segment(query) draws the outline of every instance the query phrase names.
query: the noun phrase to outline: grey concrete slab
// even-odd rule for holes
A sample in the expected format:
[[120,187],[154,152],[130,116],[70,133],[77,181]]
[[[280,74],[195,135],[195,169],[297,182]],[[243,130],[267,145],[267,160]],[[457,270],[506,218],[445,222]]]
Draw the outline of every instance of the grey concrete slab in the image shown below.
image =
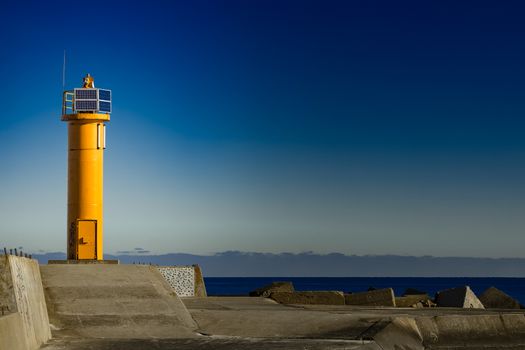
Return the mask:
[[273,292],[270,294],[270,298],[282,304],[303,304],[326,305],[345,305],[345,298],[343,292],[337,291],[309,291],[287,292],[279,292]]
[[274,309],[279,310],[284,309],[287,307],[268,298],[256,297],[212,297],[202,298],[191,297],[187,298],[181,298],[181,299],[188,309],[226,309],[235,310]]
[[508,309],[521,309],[522,307],[518,301],[502,291],[494,287],[490,287],[482,293],[479,299],[481,301],[485,308]]
[[267,339],[247,338],[225,337],[202,337],[198,339],[153,339],[149,340],[139,339],[123,339],[99,340],[101,339],[54,340],[42,348],[44,350],[147,350],[151,349],[166,350],[223,350],[227,349],[246,350],[266,350],[270,349],[283,350],[364,350],[377,350],[381,349],[370,342],[335,340],[313,339]]
[[196,335],[194,331],[197,326],[185,306],[164,279],[156,268],[145,265],[88,264],[84,265],[65,264],[41,265],[42,279],[54,336],[90,337],[98,338],[188,338]]
[[[199,331],[205,334],[229,336],[278,338],[306,338],[311,337],[329,339],[371,339],[394,319],[402,318],[409,319],[436,319],[447,316],[446,320],[453,323],[470,316],[475,326],[478,319],[483,321],[485,316],[499,318],[516,316],[515,320],[521,320],[525,314],[525,310],[518,310],[503,313],[495,311],[479,309],[445,308],[414,309],[410,308],[385,308],[354,306],[328,305],[284,305],[276,304],[263,298],[238,297],[218,298],[189,298],[183,300],[199,326]],[[466,328],[463,324],[463,329],[467,336]],[[401,335],[397,339],[405,339]]]
[[399,297],[395,297],[395,306],[398,307],[413,307],[415,304],[420,303],[426,303],[431,302],[431,298],[427,295],[425,294],[423,295],[410,295]]
[[310,337],[330,339],[359,339],[362,334],[378,320],[371,318],[365,318],[349,314],[335,314],[324,312],[301,310],[262,310],[192,310],[192,315],[198,324],[200,333],[211,335],[277,338],[287,338]]
[[[43,349],[49,350],[164,349],[324,349],[419,349],[421,344],[427,348],[451,349],[458,346],[458,339],[465,344],[480,344],[476,339],[487,339],[491,341],[485,349],[497,349],[499,335],[505,337],[503,342],[507,349],[518,349],[523,346],[521,338],[525,329],[525,310],[507,311],[453,308],[432,308],[424,309],[339,305],[283,305],[267,298],[249,297],[197,297],[179,298],[173,294],[159,273],[152,274],[146,266],[138,266],[119,271],[106,271],[115,267],[107,265],[102,272],[81,270],[61,271],[42,267],[47,296],[52,299],[50,316],[62,329],[53,333],[57,338]],[[73,272],[84,276],[71,276],[75,281],[68,280],[67,273]],[[483,338],[482,327],[488,327],[488,337]],[[192,326],[183,322],[183,318],[190,317]],[[429,343],[439,338],[435,348]],[[180,310],[185,310],[187,316],[180,317]],[[79,286],[84,291],[74,288],[76,282]]]
[[387,288],[385,289],[381,289],[363,292],[348,294],[344,294],[344,301],[346,305],[355,305],[378,306],[396,307],[394,293],[392,288]]
[[445,307],[427,308],[417,309],[413,308],[383,307],[357,306],[352,306],[348,305],[344,306],[326,305],[288,305],[291,307],[336,313],[350,313],[366,315],[387,316],[393,317],[402,315],[417,316],[428,316],[451,315],[474,315],[497,314],[502,314],[503,311],[506,314],[525,314],[525,309],[519,310],[473,309],[461,308]]
[[372,317],[364,318],[360,315],[332,313],[321,308],[317,310],[310,310],[294,305],[282,305],[268,299],[252,297],[217,297],[213,298],[187,298],[183,300],[199,327],[201,333],[212,335],[250,337],[283,338],[314,337],[329,339],[360,339],[363,333],[382,317]]
[[437,293],[435,300],[437,305],[441,307],[452,307],[469,308],[473,308],[484,309],[483,305],[469,286],[463,286],[461,287],[453,288],[444,290]]

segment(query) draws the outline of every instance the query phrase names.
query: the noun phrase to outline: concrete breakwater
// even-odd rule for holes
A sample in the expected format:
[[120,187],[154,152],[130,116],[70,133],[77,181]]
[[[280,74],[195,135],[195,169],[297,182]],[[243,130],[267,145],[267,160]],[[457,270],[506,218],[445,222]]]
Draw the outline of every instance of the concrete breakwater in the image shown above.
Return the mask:
[[359,349],[402,349],[407,350],[438,349],[476,349],[485,348],[496,349],[504,347],[511,349],[525,349],[525,312],[521,310],[496,310],[453,308],[417,308],[374,307],[343,305],[316,305],[308,304],[282,305],[268,298],[240,297],[209,297],[207,298],[185,298],[184,302],[199,326],[199,332],[225,337],[237,337],[263,339],[305,339],[323,339],[357,341],[364,342]]
[[0,256],[0,303],[3,307],[4,315],[0,315],[0,350],[32,350],[37,349],[44,343],[51,338],[51,334],[39,267],[38,262],[29,258],[10,255]]
[[[41,348],[47,350],[130,349],[305,349],[398,349],[413,350],[432,349],[525,348],[525,310],[517,309],[512,310],[453,307],[394,307],[397,299],[391,289],[349,294],[338,292],[296,292],[291,284],[278,284],[276,291],[258,290],[261,297],[231,297],[179,296],[175,291],[178,286],[189,287],[182,292],[196,295],[196,269],[191,275],[190,267],[183,267],[183,273],[169,273],[173,286],[157,267],[145,265],[92,264],[84,265],[75,264],[45,265],[39,267],[33,260],[19,257],[6,257],[1,271],[3,292],[8,290],[5,281],[11,281],[13,293],[1,293],[2,302],[9,303],[9,313],[0,318],[0,350],[34,350],[47,340]],[[16,284],[29,287],[24,289],[27,296],[26,319],[32,319],[34,333],[26,331],[23,311],[13,310],[18,295],[25,295],[14,291]],[[442,297],[450,303],[450,297],[460,296],[460,305],[472,305],[471,292],[466,288],[443,292]],[[37,339],[39,325],[48,330],[51,323],[53,339],[40,338],[40,343],[29,344],[29,338]],[[493,290],[485,296],[491,303],[505,295]],[[270,298],[273,292],[280,293],[281,304]],[[420,297],[404,296],[402,301],[407,303]],[[170,272],[179,271],[174,267],[168,267]],[[505,305],[515,305],[505,298]],[[324,304],[314,303],[321,299]]]
[[419,350],[439,348],[451,349],[464,348],[474,348],[478,349],[487,348],[494,349],[507,348],[512,349],[525,347],[525,314],[502,314],[500,315],[447,315],[428,317],[397,317],[373,337],[375,343],[383,350],[395,350],[400,349]]
[[432,299],[427,292],[411,288],[408,288],[402,296],[395,296],[393,288],[376,289],[372,288],[365,292],[347,293],[340,291],[296,291],[292,281],[279,281],[256,289],[249,293],[250,297],[257,296],[268,297],[282,304],[345,305],[354,305],[384,307],[413,307],[417,308],[432,307],[446,307],[482,309],[486,308],[505,309],[520,309],[524,308],[519,302],[495,287],[488,288],[482,295],[480,300],[469,286],[462,286],[439,291]]

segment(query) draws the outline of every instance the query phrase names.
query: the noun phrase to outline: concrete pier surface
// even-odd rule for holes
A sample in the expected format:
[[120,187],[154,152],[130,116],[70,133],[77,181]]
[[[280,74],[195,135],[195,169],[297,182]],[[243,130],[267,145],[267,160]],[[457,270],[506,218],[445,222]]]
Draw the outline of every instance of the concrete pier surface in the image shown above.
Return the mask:
[[179,338],[192,337],[197,326],[184,305],[155,267],[144,265],[102,265],[104,264],[72,265],[42,265],[40,269],[51,327],[55,336],[106,338]]
[[[0,265],[0,294],[8,303],[8,314],[0,317],[0,350],[70,350],[201,349],[346,349],[391,350],[460,349],[525,349],[525,309],[480,309],[439,307],[415,308],[346,305],[282,304],[266,297],[179,297],[156,267],[141,265],[63,264],[38,266],[35,260],[18,257],[6,257]],[[313,292],[298,299],[286,299],[311,302]]]
[[[283,305],[266,298],[250,297],[210,297],[206,298],[181,298],[197,326],[192,337],[173,339],[132,339],[103,339],[99,337],[76,337],[64,336],[57,332],[57,336],[42,349],[51,350],[124,349],[128,350],[143,349],[332,349],[401,349],[409,350],[430,349],[525,349],[525,310],[493,310],[442,308],[417,309],[409,308],[385,308],[336,305]],[[130,331],[139,325],[129,325]]]
[[229,350],[234,349],[245,350],[266,350],[270,349],[285,350],[324,350],[328,349],[339,350],[365,349],[363,342],[338,340],[298,339],[260,339],[209,337],[203,339],[158,339],[144,340],[122,339],[118,340],[114,339],[110,340],[91,339],[71,340],[54,340],[43,348],[47,350],[147,350],[151,349],[174,350]]

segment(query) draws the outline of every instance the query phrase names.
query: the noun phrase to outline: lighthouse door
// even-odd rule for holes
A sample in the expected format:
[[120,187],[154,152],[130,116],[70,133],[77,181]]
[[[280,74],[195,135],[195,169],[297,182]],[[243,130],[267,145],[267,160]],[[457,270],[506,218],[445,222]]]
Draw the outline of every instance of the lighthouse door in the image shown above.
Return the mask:
[[78,259],[96,259],[96,231],[97,229],[96,220],[77,220],[77,253]]

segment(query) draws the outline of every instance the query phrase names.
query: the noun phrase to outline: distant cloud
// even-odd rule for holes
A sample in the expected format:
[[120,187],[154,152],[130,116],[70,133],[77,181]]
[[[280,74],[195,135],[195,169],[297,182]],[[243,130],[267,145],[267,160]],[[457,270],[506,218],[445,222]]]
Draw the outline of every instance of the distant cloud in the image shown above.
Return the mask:
[[134,248],[134,250],[132,251],[129,250],[117,251],[116,254],[123,254],[127,255],[132,254],[146,254],[151,253],[151,251],[143,249],[144,248]]
[[[206,277],[386,277],[518,277],[525,277],[525,258],[482,258],[460,257],[407,256],[385,255],[347,255],[338,253],[320,254],[305,252],[297,254],[291,253],[269,253],[230,251],[222,252],[211,255],[198,255],[181,253],[153,254],[147,250],[138,251],[118,251],[116,255],[110,254],[105,255],[105,259],[117,259],[123,264],[130,264],[139,262],[163,266],[199,264]],[[45,263],[49,260],[58,260],[66,258],[64,253],[33,254],[41,263]]]

